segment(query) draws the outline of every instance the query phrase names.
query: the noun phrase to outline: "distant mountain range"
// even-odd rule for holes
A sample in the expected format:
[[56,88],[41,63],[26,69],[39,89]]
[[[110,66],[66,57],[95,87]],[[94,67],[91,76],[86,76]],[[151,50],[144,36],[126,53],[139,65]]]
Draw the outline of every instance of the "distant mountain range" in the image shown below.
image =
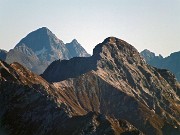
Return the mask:
[[12,49],[8,52],[4,52],[7,54],[0,52],[3,56],[0,55],[0,58],[3,59],[5,58],[5,61],[8,63],[18,62],[29,69],[38,74],[41,74],[46,69],[49,64],[55,60],[61,59],[61,60],[65,59],[69,59],[73,57],[88,57],[90,56],[85,50],[77,41],[75,38],[71,43],[64,44],[62,40],[58,39],[48,28],[44,27],[42,27],[30,33],[24,38]]
[[141,54],[144,57],[148,64],[149,64],[155,67],[163,69],[167,69],[171,71],[173,73],[174,73],[178,81],[180,82],[180,51],[178,52],[171,53],[170,56],[164,58],[160,55],[158,56],[154,55],[156,54],[146,49],[142,51]]
[[[114,37],[108,37],[94,48],[92,57],[75,57],[69,60],[56,60],[50,64],[41,76],[35,74],[18,63],[7,64],[6,62],[0,61],[0,127],[2,131],[12,135],[100,135],[180,135],[180,85],[170,71],[150,66],[133,46],[122,40]],[[57,55],[53,52],[49,57],[45,52],[40,54],[44,54],[44,58],[48,58],[49,62]],[[32,57],[32,53],[35,53],[39,60],[42,56],[31,48],[32,52],[28,50],[30,58],[37,59]],[[69,56],[65,54],[63,57]]]
[[0,49],[0,60],[6,61],[5,60],[7,55],[7,51]]

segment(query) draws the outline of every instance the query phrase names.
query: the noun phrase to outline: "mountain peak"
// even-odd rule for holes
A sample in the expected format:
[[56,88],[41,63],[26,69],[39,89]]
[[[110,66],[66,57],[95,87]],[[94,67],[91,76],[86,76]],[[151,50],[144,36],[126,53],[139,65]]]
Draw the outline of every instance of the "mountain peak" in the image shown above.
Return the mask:
[[121,40],[115,37],[111,36],[112,37],[108,37],[101,43],[114,43],[119,40]]
[[32,32],[38,32],[42,34],[49,34],[47,35],[51,34],[55,35],[50,31],[51,30],[46,27],[42,27]]
[[50,31],[47,27],[43,26],[45,27],[38,28],[40,29],[49,30]]
[[56,37],[56,35],[51,32],[47,27],[43,27],[38,29],[34,31],[33,31],[30,33],[19,42],[15,47],[16,49],[16,47],[24,45],[31,49],[36,53],[37,52],[39,52],[45,49],[50,50],[53,48],[58,48],[58,46],[64,45],[64,43]]
[[48,65],[55,60],[61,59],[69,59],[73,57],[86,57],[90,56],[85,50],[77,41],[75,38],[69,45],[65,45],[62,40],[58,39],[55,34],[54,34],[46,27],[42,27],[31,32],[21,40],[20,41],[15,47],[15,48],[8,52],[6,57],[6,53],[2,53],[0,50],[0,59],[5,60],[9,63],[16,61],[20,63],[24,66],[38,74],[43,72]]
[[90,56],[86,51],[76,39],[73,39],[71,42],[66,44],[66,46],[71,55],[71,57],[89,57]]
[[151,50],[145,49],[140,53],[144,54],[145,54],[145,53],[153,56],[154,57],[155,57],[155,53],[150,51]]
[[[149,135],[154,134],[165,134],[167,126],[172,132],[172,134],[176,134],[177,127],[179,128],[179,112],[176,113],[173,109],[177,107],[176,101],[179,101],[179,98],[175,91],[179,91],[179,85],[172,74],[166,70],[163,70],[152,67],[146,63],[139,53],[133,46],[122,40],[114,37],[109,37],[95,47],[93,56],[86,58],[75,58],[64,61],[55,61],[46,69],[42,76],[43,78],[52,83],[58,88],[63,87],[63,91],[70,95],[69,88],[74,92],[73,99],[75,94],[78,93],[77,100],[82,96],[82,100],[76,101],[88,110],[99,112],[110,115],[116,118],[124,118],[129,120],[139,128],[140,130]],[[162,114],[166,114],[163,117]],[[175,127],[171,127],[172,124]]]
[[108,37],[101,43],[96,46],[93,50],[93,56],[96,57],[111,59],[111,58],[114,59],[115,57],[118,58],[122,59],[122,61],[127,61],[131,63],[137,62],[138,63],[144,62],[143,61],[136,48],[131,45],[125,41],[117,38],[115,37]]
[[[146,60],[147,63],[149,63],[149,64],[152,65],[150,64],[151,62],[150,61],[156,60],[155,61],[158,60],[159,61],[160,59],[163,59],[163,56],[160,53],[159,56],[156,56],[156,54],[154,52],[151,52],[150,50],[147,49],[145,49],[140,53],[142,57]],[[155,60],[155,59],[157,59]],[[150,62],[150,63],[149,62]],[[153,66],[154,66],[154,65]]]
[[[86,72],[94,70],[95,71],[98,69],[102,69],[102,71],[107,71],[107,72],[111,71],[108,69],[116,69],[113,67],[120,67],[126,64],[133,65],[143,65],[144,61],[137,50],[132,46],[126,42],[120,39],[114,37],[111,37],[107,38],[101,43],[96,46],[93,51],[93,56],[86,58],[75,58],[71,59],[68,61],[61,61],[59,65],[59,61],[54,62],[47,68],[43,74],[43,78],[44,76],[48,81],[52,82],[53,81],[61,81],[65,79],[77,76]],[[78,48],[73,48],[74,46],[69,43],[68,46],[72,48],[68,49],[72,51]],[[54,72],[55,71],[59,73],[56,76]],[[68,70],[65,74],[64,70]],[[50,77],[54,75],[53,79]]]
[[75,39],[74,39],[70,42],[72,43],[79,44],[77,40]]

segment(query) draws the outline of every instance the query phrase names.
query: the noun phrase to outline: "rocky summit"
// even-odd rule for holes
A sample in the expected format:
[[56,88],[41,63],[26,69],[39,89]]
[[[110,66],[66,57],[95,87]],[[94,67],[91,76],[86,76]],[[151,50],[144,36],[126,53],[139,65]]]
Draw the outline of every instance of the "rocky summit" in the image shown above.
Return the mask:
[[86,58],[74,58],[69,60],[55,61],[46,69],[42,76],[44,78],[48,81],[54,84],[55,87],[64,89],[63,91],[77,104],[87,111],[92,111],[99,112],[108,116],[114,117],[117,119],[124,119],[128,121],[145,134],[151,135],[154,134],[179,134],[180,111],[179,96],[180,86],[172,73],[167,70],[163,70],[152,67],[145,62],[136,49],[125,41],[113,37],[109,37],[95,47],[93,51],[93,56]]
[[55,60],[62,59],[69,59],[73,57],[86,57],[90,56],[85,50],[77,41],[78,40],[73,40],[72,42],[67,44],[67,45],[63,43],[63,41],[57,38],[56,35],[51,32],[48,28],[44,27],[42,27],[30,33],[25,37],[12,49],[8,52],[6,58],[6,62],[9,63],[18,62],[29,69],[38,74],[41,74],[46,69],[49,64]]
[[0,63],[0,110],[2,110],[0,114],[0,126],[2,131],[11,135],[37,135],[41,134],[46,135],[103,135],[165,135],[180,135],[180,84],[176,81],[175,77],[170,71],[163,69],[159,69],[148,65],[138,52],[133,46],[122,40],[114,37],[109,37],[95,47],[91,57],[76,57],[69,60],[57,60],[50,64],[41,76],[39,76],[17,63],[8,64],[2,61]]

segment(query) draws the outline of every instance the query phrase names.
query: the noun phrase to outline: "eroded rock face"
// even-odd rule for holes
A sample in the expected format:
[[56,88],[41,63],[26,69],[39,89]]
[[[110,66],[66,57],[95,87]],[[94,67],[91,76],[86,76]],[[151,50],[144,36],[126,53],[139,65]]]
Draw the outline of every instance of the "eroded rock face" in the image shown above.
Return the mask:
[[64,44],[62,40],[58,39],[48,28],[44,27],[42,27],[30,33],[19,42],[14,48],[10,50],[7,54],[6,62],[9,63],[18,62],[32,71],[38,74],[42,74],[43,72],[48,66],[51,63],[55,60],[64,59],[69,59],[75,57],[86,57],[90,56],[85,50],[77,41],[78,40],[74,40],[70,43],[66,44]]
[[136,49],[125,41],[113,37],[109,37],[100,44],[96,46],[91,57],[78,59],[72,59],[68,61],[56,61],[49,66],[42,76],[47,80],[54,83],[55,88],[63,88],[64,93],[77,104],[87,111],[96,111],[106,115],[120,119],[124,118],[134,125],[145,134],[180,134],[180,115],[179,93],[180,89],[179,84],[174,77],[169,71],[166,71],[149,66],[140,55]]
[[47,69],[41,77],[33,73],[17,63],[10,64],[0,61],[0,102],[0,110],[2,110],[0,116],[1,128],[6,131],[11,135],[38,134],[67,135],[74,134],[83,135],[88,134],[93,135],[110,134],[114,135],[117,134],[128,134],[139,135],[143,134],[150,135],[154,134],[159,135],[168,134],[178,135],[180,132],[180,105],[179,92],[180,88],[179,83],[175,80],[173,75],[168,71],[155,68],[148,65],[133,46],[122,40],[113,37],[109,37],[100,44],[96,46],[93,52],[93,56],[86,58],[75,58],[68,60],[53,62]]
[[143,135],[143,133],[138,130],[128,122],[124,120],[119,120],[108,117],[102,114],[91,112],[90,112],[83,116],[77,116],[72,118],[68,120],[64,126],[66,127],[66,126],[70,127],[69,129],[65,129],[61,128],[61,132],[62,132],[68,135],[68,134],[72,134],[85,135],[89,134],[92,135],[103,135],[101,134],[110,135],[120,135],[118,134],[125,135]]
[[[19,64],[18,63],[14,63],[10,65],[0,60],[0,125],[0,133],[11,135],[37,135],[41,134],[46,135],[60,135],[83,134],[81,135],[90,134],[95,134],[99,135],[104,134],[117,134],[124,133],[143,134],[138,129],[128,122],[120,119],[111,118],[102,114],[87,111],[78,104],[74,102],[70,97],[63,92],[63,89],[54,87],[54,85],[50,84],[39,76],[28,70]],[[68,90],[71,92],[71,89]]]

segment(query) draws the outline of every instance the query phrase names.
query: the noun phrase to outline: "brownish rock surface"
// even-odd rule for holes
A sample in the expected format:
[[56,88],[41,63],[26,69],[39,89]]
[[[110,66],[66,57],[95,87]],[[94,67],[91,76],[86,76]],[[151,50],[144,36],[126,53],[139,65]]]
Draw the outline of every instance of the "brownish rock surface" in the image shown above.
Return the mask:
[[17,63],[14,63],[10,65],[0,60],[0,133],[7,135],[69,135],[73,134],[76,135],[95,134],[99,135],[104,134],[125,134],[130,133],[136,135],[143,134],[140,131],[127,121],[113,118],[104,115],[99,113],[93,112],[88,112],[69,98],[69,95],[63,92],[63,88],[57,88],[50,84],[41,77],[33,73]]
[[[139,135],[143,134],[150,135],[178,135],[180,132],[180,103],[179,94],[180,88],[179,83],[175,80],[173,75],[168,71],[155,68],[148,65],[139,54],[136,49],[125,41],[110,36],[94,48],[93,56],[86,58],[73,58],[69,60],[57,61],[53,62],[46,70],[41,77],[33,73],[17,63],[9,65],[4,62],[0,61],[0,110],[2,110],[0,114],[0,125],[2,129],[6,131],[11,135],[31,135],[29,134],[66,135],[74,134],[81,135],[100,135],[104,134],[108,135],[112,134],[133,135]],[[46,82],[43,78],[47,80]]]
[[134,125],[144,133],[149,135],[154,134],[180,134],[180,104],[179,93],[180,89],[179,84],[175,79],[175,77],[168,71],[155,68],[148,65],[143,59],[135,48],[126,42],[122,40],[113,37],[109,37],[100,44],[95,47],[92,57],[88,58],[74,59],[67,61],[54,61],[47,69],[42,76],[50,82],[54,82],[54,86],[58,88],[64,88],[63,92],[71,99],[87,111],[96,111],[109,116],[121,119],[124,118]]

